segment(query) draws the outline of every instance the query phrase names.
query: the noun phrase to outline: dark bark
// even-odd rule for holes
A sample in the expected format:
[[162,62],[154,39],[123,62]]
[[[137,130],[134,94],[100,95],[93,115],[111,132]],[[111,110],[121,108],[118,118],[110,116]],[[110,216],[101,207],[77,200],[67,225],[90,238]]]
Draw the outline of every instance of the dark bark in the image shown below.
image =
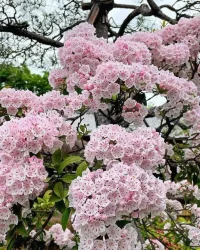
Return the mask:
[[50,45],[54,47],[62,47],[64,44],[60,42],[44,36],[37,34],[38,33],[27,31],[29,30],[19,28],[13,25],[8,25],[10,26],[0,26],[0,32],[8,32],[14,34],[14,35],[23,37],[28,38],[32,40],[34,40],[38,42],[46,45]]

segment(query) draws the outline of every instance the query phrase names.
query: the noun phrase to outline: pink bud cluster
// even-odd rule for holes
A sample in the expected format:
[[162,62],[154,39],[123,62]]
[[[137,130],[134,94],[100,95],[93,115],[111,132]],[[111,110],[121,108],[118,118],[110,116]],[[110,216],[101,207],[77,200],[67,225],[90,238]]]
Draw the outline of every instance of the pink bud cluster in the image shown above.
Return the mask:
[[[107,234],[110,239],[114,238],[116,234],[121,235],[120,229],[117,229],[115,223],[123,217],[121,216],[129,216],[133,218],[143,218],[149,214],[156,215],[163,211],[165,207],[166,192],[165,187],[162,181],[149,174],[142,169],[133,164],[129,166],[122,163],[113,164],[113,166],[108,171],[98,170],[94,172],[86,172],[84,176],[80,177],[73,181],[69,189],[69,196],[70,206],[76,209],[73,220],[73,228],[79,233],[81,240],[90,237],[91,245],[89,244],[80,249],[92,249],[93,240],[97,239],[100,236]],[[109,231],[112,228],[116,228],[110,234]]]
[[91,138],[85,149],[85,154],[86,160],[92,164],[95,160],[103,160],[104,164],[109,166],[109,162],[111,162],[111,165],[113,160],[120,160],[126,164],[130,165],[134,163],[138,166],[146,170],[154,171],[158,165],[164,163],[163,159],[165,152],[165,145],[164,141],[154,129],[148,128],[141,128],[134,130],[136,131],[129,132],[117,125],[101,125],[97,130],[92,133]]
[[51,235],[55,243],[62,249],[64,248],[62,247],[69,247],[70,249],[76,245],[76,243],[72,240],[74,236],[69,229],[63,230],[61,225],[59,224],[54,224],[49,230],[49,232]]

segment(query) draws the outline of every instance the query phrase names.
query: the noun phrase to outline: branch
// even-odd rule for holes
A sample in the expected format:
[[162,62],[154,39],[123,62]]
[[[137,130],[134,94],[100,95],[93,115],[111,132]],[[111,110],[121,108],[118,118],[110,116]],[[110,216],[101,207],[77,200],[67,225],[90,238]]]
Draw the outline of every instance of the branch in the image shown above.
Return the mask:
[[0,25],[0,32],[4,32],[11,33],[15,35],[28,38],[32,40],[34,40],[41,43],[46,45],[50,45],[54,47],[60,47],[64,46],[64,44],[55,40],[46,37],[41,35],[34,32],[27,31],[26,29],[16,28],[18,27],[10,25],[8,26],[4,26]]
[[61,29],[60,30],[60,34],[61,34],[69,30],[82,23],[86,21],[85,20],[82,20],[78,21],[75,23],[65,28]]
[[149,16],[151,15],[151,11],[148,6],[149,5],[143,4],[141,6],[137,7],[134,11],[129,14],[122,24],[117,35],[117,37],[122,36],[124,34],[125,30],[126,29],[128,24],[137,16],[141,14],[144,16]]
[[36,238],[37,240],[37,238],[43,231],[48,224],[52,217],[55,211],[55,207],[53,207],[52,210],[51,210],[49,215],[46,220],[42,226],[36,233],[33,238],[30,239],[27,244],[27,248],[25,249],[30,250],[31,250],[31,245]]
[[153,1],[155,0],[147,0],[148,3],[151,8],[152,14],[153,15],[156,17],[161,18],[159,19],[163,19],[167,21],[171,24],[176,24],[177,22],[177,20],[171,18],[162,12],[161,8]]

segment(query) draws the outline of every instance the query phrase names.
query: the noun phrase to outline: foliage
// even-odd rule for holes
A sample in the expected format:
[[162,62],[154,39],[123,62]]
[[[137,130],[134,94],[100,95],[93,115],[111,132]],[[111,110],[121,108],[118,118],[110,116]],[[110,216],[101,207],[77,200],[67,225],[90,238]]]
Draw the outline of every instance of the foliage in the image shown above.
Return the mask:
[[25,65],[20,66],[16,67],[12,65],[9,65],[4,64],[0,65],[0,89],[5,88],[10,88],[29,90],[39,95],[46,93],[46,92],[51,90],[51,88],[48,82],[48,72],[44,72],[42,75],[38,74],[35,74],[31,73],[30,69]]

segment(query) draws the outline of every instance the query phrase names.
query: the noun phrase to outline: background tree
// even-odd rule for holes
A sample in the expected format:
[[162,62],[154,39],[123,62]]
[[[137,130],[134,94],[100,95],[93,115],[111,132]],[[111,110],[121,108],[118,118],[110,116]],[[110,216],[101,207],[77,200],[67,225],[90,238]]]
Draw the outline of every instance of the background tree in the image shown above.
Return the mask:
[[52,89],[48,81],[48,72],[45,72],[40,75],[31,73],[29,68],[26,65],[18,66],[17,67],[10,64],[2,64],[0,68],[0,89],[5,88],[11,88],[29,90],[37,94],[37,95],[41,95]]
[[[87,12],[82,11],[82,1],[78,0],[70,0],[66,1],[60,0],[53,0],[49,1],[45,0],[35,1],[2,0],[0,8],[0,56],[1,62],[13,62],[13,60],[18,62],[25,62],[30,65],[35,64],[44,68],[48,68],[57,63],[55,55],[55,48],[63,46],[62,39],[63,33],[86,19]],[[179,0],[174,2],[173,5],[167,4],[160,5],[155,0],[148,0],[146,4],[144,1],[136,1],[136,5],[130,5],[114,3],[112,4],[112,8],[126,8],[131,10],[131,13],[128,15],[120,26],[116,24],[116,20],[110,19],[106,24],[109,30],[109,37],[115,39],[127,32],[133,31],[133,26],[128,24],[137,17],[143,18],[155,17],[166,21],[172,24],[176,23],[181,17],[185,17],[190,18],[200,10],[199,1],[183,1]],[[93,4],[90,3],[86,3],[84,9],[89,10]],[[134,31],[141,27],[141,23],[139,27],[135,26]],[[105,1],[101,1],[97,4],[104,4]],[[170,15],[166,10],[170,11]]]

